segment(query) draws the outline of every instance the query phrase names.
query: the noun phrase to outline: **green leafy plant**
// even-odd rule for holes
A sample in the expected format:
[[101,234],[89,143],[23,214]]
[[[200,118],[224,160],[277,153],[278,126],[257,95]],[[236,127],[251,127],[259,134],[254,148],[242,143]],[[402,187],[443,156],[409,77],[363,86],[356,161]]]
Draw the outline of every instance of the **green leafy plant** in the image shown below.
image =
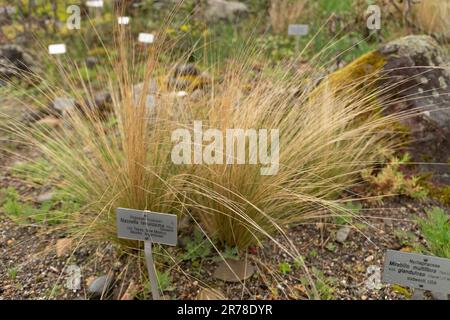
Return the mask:
[[47,299],[57,299],[63,293],[64,289],[62,285],[56,284],[54,285],[48,289],[44,295]]
[[8,187],[8,188],[0,190],[0,206],[4,214],[18,223],[24,223],[32,221],[40,223],[57,224],[61,222],[66,218],[67,214],[71,213],[78,209],[79,205],[74,201],[62,195],[57,195],[53,200],[45,201],[37,207],[32,206],[31,204],[25,203],[20,199],[20,196],[16,190],[12,187]]
[[174,287],[172,285],[172,279],[171,275],[169,271],[163,272],[161,272],[157,271],[157,275],[158,287],[160,291],[170,291],[174,290]]
[[426,248],[423,248],[423,251],[437,256],[446,258],[450,258],[450,226],[449,215],[442,209],[438,207],[435,207],[431,210],[427,211],[427,218],[418,218],[417,221],[421,232],[426,242]]
[[49,162],[43,158],[39,158],[33,161],[24,162],[20,162],[15,165],[10,169],[13,175],[25,181],[40,185],[48,183],[50,178],[52,174],[52,168]]
[[343,225],[352,224],[353,222],[353,216],[359,214],[362,208],[362,204],[358,202],[347,202],[342,206],[342,210],[339,211],[334,219],[336,224],[339,225]]
[[9,188],[0,190],[0,202],[1,208],[4,214],[14,221],[22,223],[26,222],[29,217],[33,215],[34,209],[30,205],[21,203],[19,193],[12,187],[7,187]]
[[316,258],[318,255],[318,253],[316,249],[312,249],[309,254],[310,257],[312,258]]
[[394,232],[394,234],[395,236],[402,246],[414,246],[417,242],[417,236],[411,231],[405,231],[400,229],[396,229]]
[[324,247],[329,251],[335,253],[337,251],[337,247],[335,243],[333,242],[328,242],[326,246]]
[[[336,281],[334,278],[325,276],[323,272],[315,267],[311,267],[311,271],[315,286],[319,295],[318,299],[327,300],[331,300],[335,297],[333,295],[335,291],[334,287],[336,283]],[[310,285],[305,277],[300,277],[300,281],[304,286],[304,287],[308,289]]]
[[283,262],[279,264],[278,268],[281,274],[285,275],[289,273],[292,271],[291,265],[290,264],[286,262]]
[[15,280],[17,276],[18,271],[17,268],[11,267],[13,268],[8,268],[7,272],[8,276],[11,280]]
[[422,186],[420,177],[414,176],[408,176],[400,170],[410,161],[410,155],[406,152],[401,158],[393,157],[380,171],[373,175],[370,171],[364,171],[362,175],[365,180],[371,183],[370,194],[377,195],[399,194],[408,196],[415,199],[424,199],[428,194],[428,190]]
[[[162,272],[158,270],[157,269],[156,273],[158,285],[158,290],[161,292],[165,292],[172,291],[176,288],[172,285],[172,277],[169,271]],[[141,292],[137,294],[138,298],[145,299],[150,299],[151,297],[151,285],[150,281],[147,280],[142,292]]]
[[203,233],[196,228],[193,233],[192,237],[184,237],[186,248],[186,253],[183,254],[182,259],[189,261],[194,261],[199,259],[203,259],[211,255],[212,249],[212,244],[205,238]]
[[239,258],[238,246],[237,248],[236,246],[232,247],[226,246],[224,250],[221,253],[220,251],[220,255],[213,258],[213,261],[222,261],[223,259],[227,259],[238,260]]

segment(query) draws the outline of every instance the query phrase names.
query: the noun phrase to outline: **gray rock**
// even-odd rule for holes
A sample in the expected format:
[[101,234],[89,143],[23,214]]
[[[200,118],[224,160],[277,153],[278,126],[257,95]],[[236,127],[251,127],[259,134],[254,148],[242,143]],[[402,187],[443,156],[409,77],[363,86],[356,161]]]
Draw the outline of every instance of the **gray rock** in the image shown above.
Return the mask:
[[181,65],[177,65],[174,71],[174,77],[187,76],[199,76],[200,74],[200,70],[193,64],[179,64]]
[[0,15],[12,15],[16,13],[17,11],[17,9],[13,6],[4,6],[0,7]]
[[226,20],[231,21],[236,19],[248,13],[248,8],[246,4],[239,2],[235,1],[217,0],[207,0],[207,4],[206,9],[204,14],[206,20],[210,22],[214,22],[220,20]]
[[81,288],[81,269],[79,266],[75,265],[69,265],[67,268],[66,273],[67,275],[65,287],[71,290],[80,290]]
[[114,278],[110,275],[102,275],[104,276],[97,277],[89,286],[87,291],[91,299],[97,299],[107,297],[113,286],[114,280]]
[[12,22],[12,17],[17,11],[15,7],[11,6],[1,6],[0,9],[0,25],[6,25]]
[[104,117],[108,115],[113,109],[112,102],[112,98],[110,93],[106,91],[103,91],[93,94],[90,98],[84,97],[84,105],[80,105],[79,103],[76,103],[76,107],[81,113],[85,113],[85,108],[86,108],[95,114],[99,115],[100,117]]
[[35,67],[34,58],[28,53],[20,46],[12,44],[7,44],[0,46],[0,78],[4,78],[9,79],[13,77],[17,77],[18,78],[22,77],[28,73],[32,72]]
[[180,0],[153,0],[152,2],[154,10],[169,9],[174,7],[179,1]]
[[51,201],[53,197],[53,193],[51,192],[46,192],[48,193],[44,193],[39,195],[36,200],[41,203],[43,202],[50,201]]
[[86,64],[89,69],[91,69],[95,67],[98,63],[98,58],[92,56],[88,56],[90,57],[87,57],[85,61],[86,61]]
[[75,101],[73,98],[61,97],[56,97],[54,101],[53,102],[53,108],[57,110],[58,112],[62,114],[70,110],[73,110],[75,107],[76,106]]
[[218,289],[208,288],[203,288],[198,294],[196,298],[196,300],[227,300],[223,292]]
[[367,268],[366,273],[366,279],[364,283],[366,287],[366,289],[371,290],[379,290],[382,288],[381,273],[381,268],[375,265],[371,265]]
[[101,113],[106,113],[111,111],[112,109],[112,105],[111,107],[112,102],[112,98],[110,93],[106,91],[102,91],[104,92],[99,92],[95,94],[94,99],[95,106],[97,110]]
[[384,45],[379,51],[386,59],[384,70],[387,76],[383,80],[383,87],[392,86],[388,91],[389,99],[399,101],[387,109],[387,112],[406,112],[416,110],[421,113],[409,118],[403,122],[410,129],[413,143],[409,147],[409,151],[413,157],[412,161],[422,163],[418,166],[419,172],[431,172],[435,182],[450,184],[450,166],[435,164],[440,163],[446,164],[450,158],[450,71],[448,55],[442,49],[434,39],[428,36],[407,36]]
[[255,268],[249,261],[241,260],[226,259],[226,261],[220,261],[216,269],[213,274],[214,278],[222,280],[226,282],[240,282],[245,280],[251,277],[255,273]]
[[351,229],[349,226],[344,226],[337,231],[336,236],[336,241],[340,243],[344,243],[347,239],[350,233]]

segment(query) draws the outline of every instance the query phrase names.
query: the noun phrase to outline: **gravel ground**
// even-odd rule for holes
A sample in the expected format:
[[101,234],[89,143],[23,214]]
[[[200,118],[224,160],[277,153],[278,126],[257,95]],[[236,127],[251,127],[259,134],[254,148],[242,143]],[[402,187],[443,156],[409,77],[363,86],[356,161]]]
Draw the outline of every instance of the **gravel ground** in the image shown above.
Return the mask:
[[[118,257],[112,246],[106,243],[100,244],[83,243],[78,248],[58,257],[55,249],[57,240],[64,236],[58,231],[48,232],[45,227],[30,225],[19,225],[3,217],[0,221],[0,299],[88,299],[87,286],[97,276],[110,273],[114,274],[116,280],[111,295],[103,298],[122,299],[131,281],[137,282],[144,273],[141,264],[130,264],[125,257]],[[382,268],[385,249],[404,249],[394,234],[394,230],[412,231],[417,234],[416,225],[411,219],[414,215],[422,215],[425,209],[437,204],[432,202],[411,204],[409,199],[396,198],[384,203],[383,208],[372,207],[363,211],[371,226],[362,230],[352,229],[347,239],[342,243],[335,242],[335,235],[338,228],[321,223],[306,224],[289,229],[289,235],[300,253],[304,256],[309,269],[315,267],[323,272],[327,279],[331,279],[331,295],[333,299],[405,299],[403,295],[397,293],[388,285],[382,285],[378,288],[370,287],[370,271]],[[227,299],[306,299],[305,288],[300,279],[303,273],[302,269],[293,268],[286,276],[276,272],[280,263],[287,262],[293,265],[293,261],[276,246],[271,243],[262,248],[259,248],[247,256],[254,266],[266,272],[257,272],[245,282],[245,287],[239,283],[231,284],[216,280],[212,276],[217,263],[211,259],[205,259],[200,269],[193,266],[189,263],[183,261],[171,270],[172,281],[165,294],[165,299],[195,299],[203,287],[209,286],[219,289]],[[65,286],[68,276],[66,272],[69,265],[78,265],[81,269],[81,288],[77,290],[70,290]],[[142,291],[142,287],[134,286],[134,291]],[[271,272],[275,273],[271,276],[263,277]],[[140,293],[139,298],[146,298]]]

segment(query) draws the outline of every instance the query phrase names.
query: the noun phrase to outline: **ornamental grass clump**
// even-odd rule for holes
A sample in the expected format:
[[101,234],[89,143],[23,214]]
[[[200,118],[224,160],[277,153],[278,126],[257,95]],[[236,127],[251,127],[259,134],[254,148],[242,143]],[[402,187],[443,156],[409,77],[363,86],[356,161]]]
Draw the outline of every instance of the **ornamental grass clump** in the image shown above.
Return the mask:
[[[220,245],[243,249],[270,239],[296,259],[299,255],[286,232],[286,227],[329,214],[343,207],[336,201],[340,195],[359,182],[360,173],[380,162],[387,149],[394,145],[390,125],[397,119],[393,116],[380,116],[383,101],[378,100],[376,92],[365,90],[367,79],[343,79],[342,83],[325,81],[315,89],[311,89],[312,80],[309,75],[292,72],[292,67],[274,66],[260,62],[260,56],[251,45],[230,58],[222,69],[214,66],[202,66],[220,76],[209,80],[208,87],[196,92],[179,91],[166,84],[175,66],[185,63],[188,57],[174,57],[171,53],[175,45],[166,40],[162,32],[156,34],[155,43],[145,46],[135,43],[124,27],[117,26],[115,48],[105,48],[108,57],[102,66],[103,76],[96,79],[111,93],[110,113],[100,112],[93,100],[90,80],[83,76],[84,67],[62,57],[55,60],[61,75],[53,80],[31,74],[28,79],[36,90],[27,93],[29,99],[49,114],[55,111],[48,106],[58,97],[72,97],[77,104],[63,112],[58,129],[51,129],[40,122],[27,125],[13,118],[2,128],[27,144],[40,150],[54,170],[50,184],[77,199],[82,205],[77,212],[71,212],[59,227],[79,239],[113,241],[126,247],[137,247],[135,242],[123,242],[116,237],[115,208],[122,207],[189,216],[205,233],[209,240],[217,239]],[[203,130],[217,133],[206,139],[194,141],[196,123]],[[184,161],[174,161],[174,149],[180,142],[184,143],[178,154]],[[228,139],[227,130],[240,130],[238,136]],[[181,129],[189,136],[173,136]],[[193,150],[203,156],[196,159]],[[204,161],[210,155],[215,161]],[[285,247],[279,237],[288,242]]]

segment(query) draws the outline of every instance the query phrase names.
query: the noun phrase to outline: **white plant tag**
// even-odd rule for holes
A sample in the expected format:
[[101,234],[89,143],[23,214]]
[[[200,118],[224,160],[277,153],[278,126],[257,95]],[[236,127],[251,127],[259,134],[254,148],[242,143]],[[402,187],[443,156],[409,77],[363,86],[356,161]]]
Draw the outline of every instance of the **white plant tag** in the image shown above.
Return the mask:
[[140,33],[139,36],[138,41],[144,43],[153,43],[154,41],[154,36],[153,34],[145,33]]
[[118,17],[118,24],[124,25],[128,25],[130,20],[130,18],[126,16],[122,17]]
[[117,208],[117,229],[119,238],[144,241],[149,241],[153,243],[157,243],[175,246],[177,242],[177,216],[169,214],[138,210],[121,208]]
[[90,0],[86,1],[86,6],[89,7],[93,7],[98,8],[103,7],[103,0]]
[[290,24],[288,28],[288,35],[293,36],[302,36],[308,34],[309,30],[309,26],[308,25],[298,24]]
[[66,52],[66,48],[65,44],[51,44],[53,45],[49,45],[48,50],[49,50],[49,54],[54,55],[61,54],[65,54]]

